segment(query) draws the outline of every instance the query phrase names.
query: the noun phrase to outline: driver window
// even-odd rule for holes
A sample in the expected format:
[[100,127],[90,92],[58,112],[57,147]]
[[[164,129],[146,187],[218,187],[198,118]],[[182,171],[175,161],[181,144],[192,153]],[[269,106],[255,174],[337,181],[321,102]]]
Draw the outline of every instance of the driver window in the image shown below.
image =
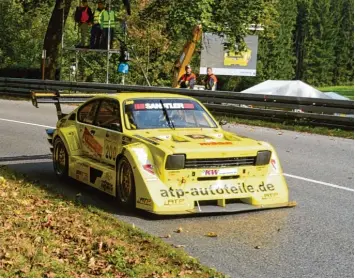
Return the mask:
[[119,104],[117,101],[113,100],[103,100],[101,104],[96,118],[95,125],[105,128],[115,130],[117,131],[121,129],[121,120],[120,113]]
[[94,118],[98,107],[99,101],[93,101],[85,105],[81,108],[80,109],[78,113],[78,121],[81,122],[88,124],[93,124]]

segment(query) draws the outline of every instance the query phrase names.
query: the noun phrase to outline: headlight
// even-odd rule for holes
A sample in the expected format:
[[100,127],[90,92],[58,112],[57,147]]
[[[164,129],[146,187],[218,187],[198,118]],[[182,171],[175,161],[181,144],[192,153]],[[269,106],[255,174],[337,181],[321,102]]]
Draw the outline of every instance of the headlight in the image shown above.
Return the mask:
[[185,155],[183,154],[178,154],[176,155],[169,155],[167,158],[166,164],[165,167],[167,170],[174,170],[183,169],[185,164]]
[[261,165],[265,165],[269,164],[271,156],[271,151],[266,150],[264,151],[258,151],[256,159],[256,163],[255,164],[256,166]]

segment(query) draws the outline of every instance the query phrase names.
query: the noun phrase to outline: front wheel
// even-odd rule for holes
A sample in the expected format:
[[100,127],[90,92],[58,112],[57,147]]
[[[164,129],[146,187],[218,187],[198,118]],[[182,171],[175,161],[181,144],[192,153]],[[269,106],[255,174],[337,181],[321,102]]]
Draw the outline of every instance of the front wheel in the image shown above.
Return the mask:
[[118,163],[116,175],[117,175],[116,182],[116,196],[118,201],[121,205],[125,207],[134,208],[135,206],[135,200],[136,194],[134,178],[133,171],[131,166],[127,158],[123,157]]
[[54,143],[53,156],[53,164],[54,170],[56,174],[59,178],[67,178],[68,176],[68,153],[65,146],[63,142],[60,138],[57,138]]

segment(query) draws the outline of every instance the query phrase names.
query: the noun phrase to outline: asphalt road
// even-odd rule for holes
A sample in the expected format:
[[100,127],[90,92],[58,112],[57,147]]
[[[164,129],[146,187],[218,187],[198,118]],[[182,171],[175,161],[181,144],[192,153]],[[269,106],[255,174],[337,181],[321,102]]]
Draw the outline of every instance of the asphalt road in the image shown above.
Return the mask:
[[[229,215],[205,216],[152,220],[141,214],[123,212],[116,208],[113,199],[79,183],[60,184],[53,173],[51,160],[47,159],[49,152],[44,127],[30,124],[39,124],[45,126],[55,126],[56,120],[54,105],[43,105],[37,110],[29,102],[0,100],[0,164],[6,164],[35,178],[48,185],[48,191],[54,189],[71,198],[81,191],[83,201],[100,207],[114,214],[119,218],[157,236],[171,235],[167,242],[179,245],[185,245],[184,249],[190,254],[200,259],[202,263],[212,267],[233,277],[354,277],[354,141],[346,139],[239,125],[226,125],[225,129],[230,130],[242,135],[271,142],[278,152],[289,187],[291,199],[297,201],[298,207]],[[212,231],[219,235],[215,238],[209,238],[203,235]],[[181,233],[173,233],[179,227],[185,230]]]

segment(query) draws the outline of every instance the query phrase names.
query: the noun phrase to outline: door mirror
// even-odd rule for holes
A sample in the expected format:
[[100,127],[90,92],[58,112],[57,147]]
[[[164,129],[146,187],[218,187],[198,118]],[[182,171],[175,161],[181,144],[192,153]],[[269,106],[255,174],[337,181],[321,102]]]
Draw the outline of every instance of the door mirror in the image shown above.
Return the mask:
[[220,120],[219,123],[219,125],[223,126],[227,124],[228,122],[225,120]]
[[118,123],[112,123],[109,125],[109,129],[120,132],[122,132],[121,125]]

